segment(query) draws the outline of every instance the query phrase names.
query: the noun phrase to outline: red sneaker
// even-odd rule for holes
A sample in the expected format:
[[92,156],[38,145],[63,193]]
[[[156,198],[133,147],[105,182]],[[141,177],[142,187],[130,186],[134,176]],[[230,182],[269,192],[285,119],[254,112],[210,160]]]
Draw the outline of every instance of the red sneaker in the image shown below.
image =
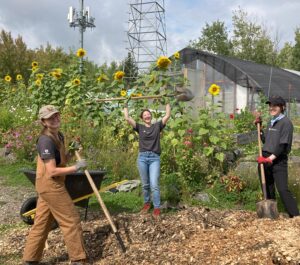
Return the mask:
[[151,204],[149,203],[145,203],[141,211],[141,213],[148,213],[151,207]]
[[155,218],[159,218],[160,214],[160,209],[159,208],[155,208],[153,211],[153,217]]

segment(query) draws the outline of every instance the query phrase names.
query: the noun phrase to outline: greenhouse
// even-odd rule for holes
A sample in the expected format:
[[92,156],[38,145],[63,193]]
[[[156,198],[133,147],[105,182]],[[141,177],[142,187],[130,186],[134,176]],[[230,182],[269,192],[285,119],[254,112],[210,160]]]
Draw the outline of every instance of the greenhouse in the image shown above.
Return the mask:
[[263,93],[267,97],[273,95],[278,95],[284,98],[287,103],[288,113],[292,108],[292,103],[298,113],[300,109],[300,72],[288,70],[229,57],[214,54],[190,48],[183,48],[180,52],[184,74],[188,79],[190,83],[189,89],[194,93],[195,97],[193,101],[193,107],[203,107],[207,102],[204,97],[208,94],[208,88],[214,83],[221,87],[221,91],[219,95],[214,98],[215,102],[220,102],[220,110],[227,113],[237,113],[242,109],[247,107],[251,110],[255,109],[258,103],[259,97],[259,93]]

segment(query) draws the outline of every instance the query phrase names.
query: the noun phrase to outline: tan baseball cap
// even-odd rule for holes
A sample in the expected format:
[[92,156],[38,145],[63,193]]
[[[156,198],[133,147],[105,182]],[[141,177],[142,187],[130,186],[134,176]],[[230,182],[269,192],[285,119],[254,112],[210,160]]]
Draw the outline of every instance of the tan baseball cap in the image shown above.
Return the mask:
[[57,113],[59,113],[59,111],[55,106],[51,105],[48,105],[41,107],[39,111],[39,115],[38,116],[39,120],[51,118],[50,117],[53,115]]

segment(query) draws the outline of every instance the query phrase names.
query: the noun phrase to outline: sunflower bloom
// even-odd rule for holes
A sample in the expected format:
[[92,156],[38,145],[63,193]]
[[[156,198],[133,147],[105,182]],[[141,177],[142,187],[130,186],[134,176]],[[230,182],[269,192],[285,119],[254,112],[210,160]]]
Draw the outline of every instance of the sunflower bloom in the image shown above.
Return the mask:
[[108,81],[109,79],[107,75],[103,74],[101,74],[97,79],[97,81],[101,83],[102,82]]
[[220,90],[220,86],[216,85],[217,84],[213,84],[209,87],[208,92],[213,96],[217,96],[220,92],[221,88]]
[[114,79],[120,81],[122,80],[125,75],[126,74],[122,71],[117,71],[114,75]]
[[23,78],[21,74],[17,74],[16,79],[18,81],[22,80]]
[[72,83],[72,84],[78,86],[76,85],[80,85],[80,80],[77,78],[73,80]]
[[76,53],[77,57],[84,57],[86,55],[86,51],[82,48],[79,48]]
[[56,72],[61,73],[64,71],[60,68],[56,68],[52,70],[54,71],[52,72]]
[[61,72],[58,72],[54,71],[56,72],[51,72],[50,75],[56,79],[57,79],[57,80],[61,78]]
[[179,60],[180,58],[180,53],[179,52],[175,52],[173,55],[176,60]]
[[44,74],[40,73],[36,75],[37,79],[38,79],[42,80],[44,76]]
[[32,66],[32,71],[34,72],[38,70],[38,66],[34,66],[33,68]]
[[10,77],[12,76],[6,75],[4,79],[6,82],[11,82],[12,78]]
[[40,79],[38,79],[35,81],[35,85],[40,86],[41,86],[42,82]]
[[121,90],[120,94],[123,98],[124,97],[127,95],[127,91],[125,90]]
[[159,56],[159,60],[158,58],[156,65],[157,63],[158,68],[163,69],[169,68],[167,67],[171,64],[171,60],[169,58],[165,56],[161,56],[160,58]]
[[31,68],[38,67],[38,62],[34,61],[33,61],[31,65],[33,67]]

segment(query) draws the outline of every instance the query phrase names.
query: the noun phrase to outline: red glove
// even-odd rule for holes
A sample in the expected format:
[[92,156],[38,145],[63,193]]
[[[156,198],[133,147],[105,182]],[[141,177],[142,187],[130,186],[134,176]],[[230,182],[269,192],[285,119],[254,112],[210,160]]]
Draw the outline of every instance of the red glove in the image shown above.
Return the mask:
[[259,122],[260,126],[262,124],[262,120],[260,116],[258,117],[256,117],[255,121],[254,119],[254,123],[256,126]]
[[266,158],[262,156],[260,156],[257,158],[257,162],[260,164],[272,164],[273,163],[271,159],[268,157]]

